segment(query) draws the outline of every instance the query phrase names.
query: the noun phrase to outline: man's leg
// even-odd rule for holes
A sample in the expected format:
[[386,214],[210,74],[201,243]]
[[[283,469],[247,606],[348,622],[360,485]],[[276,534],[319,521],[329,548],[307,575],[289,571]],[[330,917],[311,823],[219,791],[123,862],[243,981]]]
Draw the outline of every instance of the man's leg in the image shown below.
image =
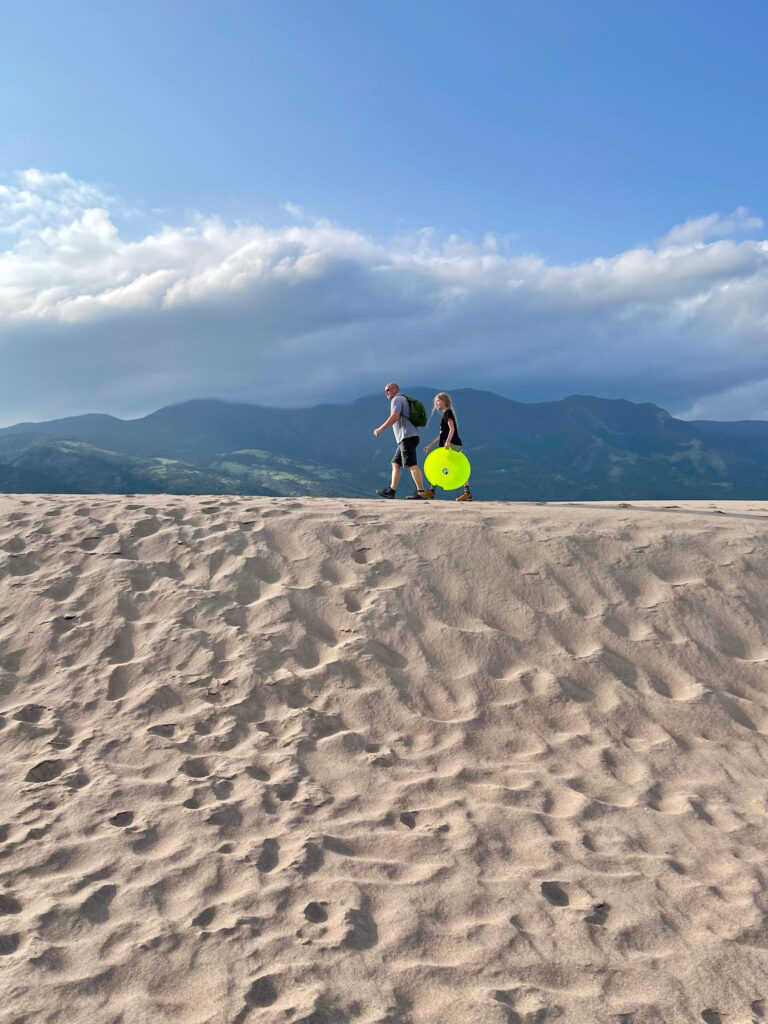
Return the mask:
[[402,467],[402,454],[398,446],[398,448],[391,462],[391,482],[389,487],[377,489],[376,493],[381,497],[391,499],[396,496],[396,490],[400,479]]
[[410,472],[418,491],[423,491],[424,489],[423,479],[421,471],[417,464],[409,467]]

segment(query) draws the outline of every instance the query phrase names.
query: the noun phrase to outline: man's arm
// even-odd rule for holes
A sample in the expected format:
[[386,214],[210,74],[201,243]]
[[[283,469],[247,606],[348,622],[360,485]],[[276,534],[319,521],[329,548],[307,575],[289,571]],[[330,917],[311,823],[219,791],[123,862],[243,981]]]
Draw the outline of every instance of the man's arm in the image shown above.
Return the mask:
[[400,412],[394,411],[384,423],[374,430],[374,436],[378,437],[380,433],[381,433],[400,419]]

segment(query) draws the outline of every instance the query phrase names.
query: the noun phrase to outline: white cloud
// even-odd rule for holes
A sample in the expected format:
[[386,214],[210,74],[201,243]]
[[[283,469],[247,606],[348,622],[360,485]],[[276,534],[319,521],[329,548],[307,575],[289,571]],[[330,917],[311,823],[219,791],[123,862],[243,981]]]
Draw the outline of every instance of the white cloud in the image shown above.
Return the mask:
[[675,227],[659,242],[659,248],[696,245],[711,239],[725,238],[753,233],[763,228],[763,222],[761,218],[753,216],[743,207],[739,207],[732,214],[725,216],[715,213],[700,218],[688,220],[683,224]]
[[0,186],[0,233],[26,235],[34,232],[47,225],[62,225],[90,208],[112,209],[123,206],[116,199],[97,187],[74,179],[65,173],[48,173],[33,169],[16,173],[13,184]]
[[683,419],[733,420],[768,419],[768,378],[726,389],[721,392],[705,395],[695,401],[693,405],[679,414]]
[[[555,266],[534,255],[512,255],[505,240],[489,234],[478,244],[453,236],[442,242],[428,229],[385,242],[319,219],[275,229],[202,217],[180,226],[164,225],[139,240],[123,240],[114,221],[123,208],[116,196],[65,175],[26,171],[0,190],[0,227],[9,244],[0,255],[0,418],[3,422],[90,410],[130,414],[194,396],[213,395],[278,404],[316,403],[377,388],[384,377],[445,387],[487,387],[520,397],[555,397],[577,391],[658,401],[674,409],[695,409],[704,395],[724,395],[718,407],[727,418],[744,398],[737,390],[768,377],[768,241],[737,239],[762,224],[741,208],[727,218],[714,215],[674,228],[655,249],[641,248],[571,266]],[[286,203],[287,213],[304,216],[299,207]]]
[[302,206],[292,202],[288,201],[283,204],[283,208],[290,216],[296,220],[303,220],[306,216],[305,212]]

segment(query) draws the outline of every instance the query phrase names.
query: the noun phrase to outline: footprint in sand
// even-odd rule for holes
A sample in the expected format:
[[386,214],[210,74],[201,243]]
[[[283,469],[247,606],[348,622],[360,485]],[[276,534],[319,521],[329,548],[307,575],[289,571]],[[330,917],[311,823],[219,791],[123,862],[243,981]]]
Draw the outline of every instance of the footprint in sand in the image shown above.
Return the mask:
[[258,871],[264,873],[271,872],[277,866],[279,859],[279,845],[277,840],[269,838],[265,840],[257,861],[256,866]]
[[22,909],[21,903],[13,896],[9,893],[0,893],[0,916],[19,914]]
[[55,601],[60,602],[67,600],[72,594],[77,584],[78,580],[77,575],[72,575],[66,578],[58,580],[54,583],[46,590],[42,592],[42,596],[47,597]]
[[303,845],[299,854],[291,863],[291,868],[297,871],[305,877],[315,873],[324,865],[324,854],[322,848],[312,841],[307,841]]
[[77,624],[76,617],[73,613],[56,617],[52,622],[52,632],[56,639],[75,628]]
[[20,937],[18,933],[12,933],[10,934],[0,934],[0,956],[5,956],[13,954],[18,948],[20,944]]
[[130,532],[131,539],[139,539],[150,536],[157,532],[160,528],[160,523],[154,518],[147,518],[137,522]]
[[20,650],[18,651],[8,651],[0,660],[0,667],[6,671],[15,674],[19,672],[25,652]]
[[29,771],[25,777],[26,781],[37,784],[49,782],[61,775],[66,766],[64,761],[59,759],[42,761],[31,769]]
[[174,734],[176,726],[170,722],[149,727],[147,730],[148,733],[165,738],[172,738]]
[[216,799],[220,801],[227,800],[231,796],[234,787],[232,782],[227,779],[216,779],[211,782],[211,789]]
[[30,558],[19,554],[10,554],[8,558],[8,571],[11,576],[23,576],[32,574],[37,571],[38,567],[34,561]]
[[344,917],[344,923],[347,929],[342,942],[342,946],[349,949],[360,950],[369,949],[378,944],[379,938],[377,925],[371,914],[368,899],[364,898],[359,908],[349,908]]
[[278,995],[272,976],[264,976],[253,982],[245,996],[245,1000],[246,1006],[259,1008],[269,1006],[276,1002]]
[[555,882],[550,882],[541,883],[541,892],[545,899],[553,906],[560,907],[564,907],[569,905],[570,901],[569,897],[562,887]]
[[118,812],[109,819],[110,824],[115,827],[122,828],[130,826],[133,822],[134,818],[133,812],[129,811],[122,812]]
[[607,920],[610,910],[610,904],[606,903],[594,904],[591,914],[584,918],[586,923],[598,926],[604,926]]
[[305,917],[310,923],[319,924],[326,922],[328,919],[328,913],[326,908],[328,904],[325,902],[311,902],[305,906],[303,913]]
[[677,861],[673,859],[666,859],[665,864],[675,873],[682,876],[687,874],[685,867]]
[[106,922],[110,918],[109,907],[117,892],[117,885],[106,885],[99,889],[86,899],[80,908],[80,912],[92,925]]
[[204,778],[210,776],[210,770],[204,758],[191,758],[182,763],[179,770],[184,774],[192,778]]
[[566,697],[579,703],[587,703],[595,700],[595,695],[590,689],[571,678],[566,676],[556,679],[561,690]]
[[110,701],[115,701],[123,698],[129,690],[129,685],[131,681],[132,672],[130,665],[118,665],[112,672],[108,682],[106,698]]
[[42,705],[28,704],[21,708],[11,716],[13,719],[28,724],[38,724],[46,710]]
[[151,572],[146,566],[140,564],[132,573],[130,577],[130,584],[132,591],[139,593],[147,591],[155,581],[156,577],[156,573]]
[[156,826],[151,826],[146,828],[141,832],[136,840],[130,844],[134,853],[144,853],[151,849],[159,841],[159,834]]
[[238,828],[242,822],[242,815],[238,808],[232,804],[220,806],[205,820],[210,824],[214,825],[219,828],[221,833],[225,833],[230,832]]
[[82,550],[88,553],[92,553],[96,549],[103,539],[101,536],[88,536],[79,542],[78,547]]
[[211,907],[205,909],[192,919],[191,924],[204,930],[212,922],[216,915],[216,909]]

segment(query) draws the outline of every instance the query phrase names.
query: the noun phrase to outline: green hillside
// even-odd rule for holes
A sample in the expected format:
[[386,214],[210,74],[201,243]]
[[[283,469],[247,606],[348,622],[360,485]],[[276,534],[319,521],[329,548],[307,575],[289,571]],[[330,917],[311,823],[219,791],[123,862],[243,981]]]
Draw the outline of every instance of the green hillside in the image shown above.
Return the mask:
[[[21,424],[0,430],[0,486],[7,490],[59,490],[94,492],[221,493],[336,496],[366,496],[388,481],[394,442],[390,432],[376,440],[371,431],[388,416],[388,406],[382,395],[370,395],[349,403],[298,409],[278,409],[214,400],[197,400],[170,406],[134,421],[94,414],[37,424]],[[479,498],[514,500],[554,500],[698,498],[768,498],[768,432],[761,423],[699,424],[678,420],[656,405],[578,396],[547,403],[519,403],[492,393],[466,389],[452,393],[461,431],[473,470],[473,490]],[[424,442],[438,435],[439,423],[436,415],[421,432]],[[410,387],[408,391],[431,405],[432,389]],[[405,480],[401,494],[411,488]]]

